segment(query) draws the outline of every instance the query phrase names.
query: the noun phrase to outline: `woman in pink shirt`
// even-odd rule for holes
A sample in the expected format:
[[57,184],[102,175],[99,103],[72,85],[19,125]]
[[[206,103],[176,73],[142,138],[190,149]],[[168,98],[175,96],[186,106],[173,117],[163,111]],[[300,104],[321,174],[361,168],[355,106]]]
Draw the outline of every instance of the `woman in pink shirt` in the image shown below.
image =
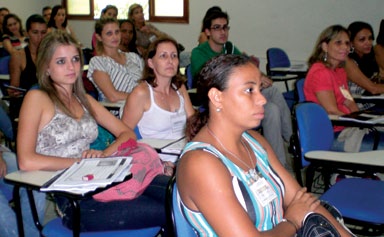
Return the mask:
[[[351,48],[348,30],[340,25],[334,25],[325,29],[320,35],[308,62],[310,68],[304,83],[304,93],[307,101],[311,101],[320,104],[326,111],[329,115],[342,115],[357,111],[359,110],[349,90],[347,82],[347,74],[344,66]],[[367,150],[372,150],[373,138],[373,132],[363,136],[360,151]],[[336,139],[332,149],[337,150],[345,150],[344,140]],[[340,133],[346,127],[338,126],[334,126],[335,138],[338,138]],[[383,142],[380,141],[378,149],[384,149],[384,135],[379,137]]]

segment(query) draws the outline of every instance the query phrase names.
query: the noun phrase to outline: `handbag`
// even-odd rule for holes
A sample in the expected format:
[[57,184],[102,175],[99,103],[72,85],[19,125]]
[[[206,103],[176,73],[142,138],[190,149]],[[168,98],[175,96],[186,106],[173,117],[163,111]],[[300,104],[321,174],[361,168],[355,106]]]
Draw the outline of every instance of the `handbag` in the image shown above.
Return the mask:
[[296,236],[299,237],[340,237],[340,235],[336,229],[323,215],[316,213],[311,213],[306,216],[304,220],[303,225],[299,230]]
[[[302,227],[299,230],[296,235],[296,237],[340,237],[339,233],[332,223],[322,215],[318,213],[311,212],[304,218]],[[342,227],[348,231],[352,235],[350,236],[356,237],[345,225],[341,214],[339,210],[331,204],[325,201],[321,201],[321,205],[340,223]]]
[[123,200],[131,200],[136,198],[141,195],[154,178],[158,175],[164,174],[164,167],[157,152],[152,147],[145,143],[137,142],[131,139],[124,143],[118,148],[118,152],[113,155],[120,156],[132,156],[132,166],[131,168],[132,178],[93,196],[94,199],[101,202],[105,202]]

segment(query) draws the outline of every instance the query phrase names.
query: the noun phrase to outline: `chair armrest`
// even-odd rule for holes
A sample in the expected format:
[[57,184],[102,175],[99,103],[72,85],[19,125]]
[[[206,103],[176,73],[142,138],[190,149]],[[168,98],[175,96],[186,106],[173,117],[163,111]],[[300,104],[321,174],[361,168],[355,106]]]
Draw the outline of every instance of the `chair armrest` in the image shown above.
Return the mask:
[[371,166],[384,167],[384,150],[372,150],[374,151],[369,151],[353,153],[344,152],[322,151],[312,151],[305,153],[305,159],[312,161],[324,161],[341,163],[345,163],[365,165]]

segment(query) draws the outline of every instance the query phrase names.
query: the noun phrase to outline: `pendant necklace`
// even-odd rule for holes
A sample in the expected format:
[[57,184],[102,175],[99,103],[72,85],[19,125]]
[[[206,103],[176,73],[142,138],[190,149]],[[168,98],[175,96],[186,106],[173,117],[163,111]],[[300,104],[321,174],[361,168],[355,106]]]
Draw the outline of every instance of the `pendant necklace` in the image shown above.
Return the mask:
[[227,149],[226,148],[222,143],[220,140],[213,132],[209,127],[208,124],[206,126],[209,133],[220,145],[224,151],[231,155],[243,164],[249,169],[245,174],[248,174],[250,178],[250,181],[248,181],[248,185],[250,185],[257,181],[259,178],[259,176],[257,172],[256,171],[256,166],[254,163],[249,150],[248,148],[243,141],[242,137],[241,140],[241,142],[243,146],[246,150],[250,161],[252,166],[253,167],[251,167],[238,156],[232,152]]

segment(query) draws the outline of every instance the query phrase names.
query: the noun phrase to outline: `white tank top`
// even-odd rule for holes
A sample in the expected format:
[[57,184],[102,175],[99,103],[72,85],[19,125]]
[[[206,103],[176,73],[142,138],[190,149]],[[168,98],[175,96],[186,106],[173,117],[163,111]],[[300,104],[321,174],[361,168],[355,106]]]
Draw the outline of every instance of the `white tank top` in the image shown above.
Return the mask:
[[184,106],[184,99],[182,95],[177,91],[176,91],[180,101],[180,105],[178,110],[174,112],[171,112],[163,109],[156,104],[154,100],[153,90],[152,86],[148,84],[150,95],[151,104],[149,110],[144,113],[141,119],[137,125],[140,133],[143,138],[173,139],[182,138],[185,134],[186,123],[187,117]]

